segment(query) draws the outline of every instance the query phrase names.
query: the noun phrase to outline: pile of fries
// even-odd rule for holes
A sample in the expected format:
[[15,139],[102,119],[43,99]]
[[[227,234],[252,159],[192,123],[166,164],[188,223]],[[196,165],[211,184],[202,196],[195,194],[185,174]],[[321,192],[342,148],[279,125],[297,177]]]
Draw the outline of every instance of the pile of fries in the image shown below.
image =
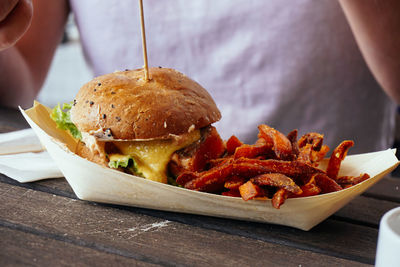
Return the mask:
[[338,191],[354,185],[369,178],[369,174],[362,174],[357,177],[344,176],[340,177],[338,175],[341,163],[350,148],[354,145],[353,141],[345,140],[334,149],[326,170],[318,168],[320,162],[329,151],[329,147],[323,144],[323,135],[316,133],[307,133],[297,140],[298,131],[294,130],[286,136],[280,132],[266,125],[259,125],[258,139],[253,145],[243,144],[235,135],[226,141],[226,153],[220,158],[212,159],[207,162],[207,167],[204,171],[196,172],[186,171],[178,176],[176,182],[186,188],[199,191],[218,193],[226,196],[241,197],[245,200],[271,198],[273,207],[279,209],[287,198],[293,198],[311,196]]

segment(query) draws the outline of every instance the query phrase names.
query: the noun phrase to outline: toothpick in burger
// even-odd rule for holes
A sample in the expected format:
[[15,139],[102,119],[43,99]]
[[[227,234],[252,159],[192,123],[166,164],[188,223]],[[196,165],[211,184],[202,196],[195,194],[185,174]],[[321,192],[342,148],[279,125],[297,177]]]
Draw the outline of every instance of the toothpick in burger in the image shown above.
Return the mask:
[[206,90],[196,82],[178,71],[171,68],[149,68],[150,78],[149,82],[144,79],[143,69],[120,71],[100,76],[87,83],[81,88],[72,104],[64,106],[63,110],[60,105],[55,107],[51,116],[62,129],[69,130],[76,138],[80,139],[76,152],[80,156],[103,166],[115,169],[151,180],[166,183],[174,183],[173,178],[177,176],[184,171],[198,171],[204,169],[206,162],[213,158],[217,158],[225,153],[225,145],[215,128],[211,124],[221,119],[221,114],[212,98]]

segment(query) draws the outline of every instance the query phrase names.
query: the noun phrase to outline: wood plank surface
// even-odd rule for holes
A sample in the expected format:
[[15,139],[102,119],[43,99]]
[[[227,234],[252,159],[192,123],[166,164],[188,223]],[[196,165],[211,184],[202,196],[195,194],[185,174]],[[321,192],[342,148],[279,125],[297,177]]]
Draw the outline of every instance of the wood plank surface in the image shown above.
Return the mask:
[[150,211],[151,215],[161,215],[165,218],[147,215],[145,209],[124,208],[81,201],[6,184],[0,182],[0,200],[3,204],[0,208],[0,225],[4,227],[11,224],[17,228],[22,227],[36,233],[41,233],[77,244],[83,243],[89,247],[154,264],[171,265],[181,264],[188,265],[215,265],[219,264],[230,265],[236,264],[247,265],[257,264],[260,260],[271,263],[280,263],[284,258],[288,265],[303,266],[326,262],[332,265],[346,265],[350,262],[353,267],[355,263],[344,259],[370,264],[374,263],[377,229],[330,220],[326,221],[308,232],[281,226],[236,221],[200,216]]
[[359,196],[354,199],[347,205],[333,215],[332,218],[336,219],[373,227],[378,228],[381,217],[388,211],[399,206],[400,204],[396,202],[376,199],[371,197]]
[[368,190],[363,194],[366,196],[373,197],[375,198],[393,201],[400,203],[400,177],[385,177],[385,179],[383,179]]
[[[0,265],[4,267],[9,266],[74,266],[72,265],[86,266],[160,266],[153,264],[144,262],[134,259],[110,253],[104,252],[91,248],[69,242],[52,237],[28,232],[26,228],[12,229],[0,226],[0,244],[1,248],[0,253]],[[10,226],[15,228],[15,225]]]
[[[282,226],[168,212],[123,206],[100,204],[78,200],[65,179],[51,179],[33,183],[21,184],[5,176],[0,174],[0,246],[4,248],[0,253],[0,266],[31,265],[41,266],[45,263],[50,262],[60,265],[68,265],[72,262],[85,266],[118,264],[143,266],[154,265],[172,266],[183,265],[230,265],[259,266],[267,264],[285,266],[361,266],[374,263],[379,222],[382,215],[392,208],[399,206],[400,200],[400,178],[385,178],[362,195],[355,199],[331,217],[308,232]],[[11,109],[0,108],[0,133],[29,127],[19,112]]]
[[[382,216],[389,210],[399,206],[400,202],[382,200],[364,195],[357,197],[332,216],[332,218],[353,223],[357,223],[377,228],[379,226],[379,222]],[[77,199],[77,198],[72,189],[64,178],[52,179],[44,180],[33,183],[21,184],[1,174],[0,175],[0,181],[19,186],[32,189]],[[392,187],[394,182],[400,184],[400,179],[387,178],[385,177],[379,184],[383,184],[383,186],[379,186],[380,191],[375,189],[375,192],[380,192],[380,195],[383,195],[388,185]],[[389,183],[385,181],[389,179]]]

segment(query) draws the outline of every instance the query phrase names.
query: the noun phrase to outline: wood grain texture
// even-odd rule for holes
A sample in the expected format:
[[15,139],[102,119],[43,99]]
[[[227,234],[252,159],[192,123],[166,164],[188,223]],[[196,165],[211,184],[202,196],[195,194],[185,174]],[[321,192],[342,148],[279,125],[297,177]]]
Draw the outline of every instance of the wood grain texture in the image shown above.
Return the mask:
[[[244,227],[248,223],[218,219],[214,221],[206,221],[206,225],[211,223],[216,230],[210,230],[211,227],[201,227],[137,213],[132,210],[119,209],[108,205],[99,205],[6,184],[0,182],[0,200],[3,204],[0,208],[0,226],[10,228],[85,247],[153,264],[170,265],[234,265],[256,266],[268,264],[283,264],[298,266],[305,266],[328,263],[332,266],[363,266],[356,262],[321,254],[319,246],[325,244],[328,240],[332,243],[327,249],[335,248],[335,243],[326,231],[331,232],[334,225],[327,225],[317,230],[314,234],[284,227],[277,227],[261,224],[251,224],[251,229]],[[284,240],[289,240],[293,234],[312,237],[307,243],[318,248],[308,252],[305,247],[295,246]],[[360,257],[371,256],[368,246],[372,245],[371,239],[375,238],[375,232],[367,229],[359,229],[367,232],[366,241],[360,243],[367,246],[367,252]],[[344,229],[338,229],[347,233],[356,232],[357,228],[342,224]],[[206,219],[206,217],[185,215],[185,221]],[[252,230],[251,236],[246,237],[244,232]],[[229,228],[229,231],[221,231],[216,228]],[[276,234],[284,242],[276,241]],[[337,245],[341,245],[345,241],[341,240]],[[253,226],[259,226],[253,232]],[[367,260],[371,263],[367,257],[360,261]],[[169,213],[176,216],[180,214]],[[238,235],[237,230],[242,231]]]
[[[400,201],[400,178],[385,178],[362,195],[356,198],[334,215],[310,231],[306,232],[283,226],[255,223],[129,207],[91,203],[77,200],[75,195],[65,179],[51,179],[33,183],[21,184],[5,176],[0,174],[0,248],[0,266],[31,265],[42,266],[51,263],[58,265],[108,265],[166,265],[239,265],[250,266],[273,265],[288,266],[363,266],[374,263],[379,220],[386,211],[399,205]],[[18,110],[0,108],[0,133],[28,127]]]
[[393,201],[400,203],[400,177],[385,177],[385,179],[383,179],[364,193],[365,196],[373,197],[375,198]]
[[0,245],[2,249],[0,251],[0,266],[49,266],[50,263],[53,266],[69,266],[73,265],[86,266],[160,266],[149,263],[143,262],[137,260],[98,250],[52,238],[39,235],[36,233],[31,233],[4,227],[0,227]]
[[[358,196],[331,217],[335,219],[353,223],[359,223],[359,224],[378,228],[379,222],[384,213],[393,208],[399,206],[399,202],[382,200],[367,196]],[[20,186],[31,189],[50,193],[76,199],[76,196],[67,182],[64,178],[43,180],[33,183],[21,184],[1,174],[0,175],[0,181],[14,185]],[[385,195],[385,190],[393,187],[393,183],[397,183],[398,179],[400,185],[400,179],[394,178],[385,178],[376,185],[378,187],[375,192],[376,192],[383,196]]]
[[333,218],[349,222],[373,227],[378,228],[381,217],[388,211],[399,206],[400,204],[396,202],[376,199],[371,197],[361,196],[354,198],[350,203],[334,214]]

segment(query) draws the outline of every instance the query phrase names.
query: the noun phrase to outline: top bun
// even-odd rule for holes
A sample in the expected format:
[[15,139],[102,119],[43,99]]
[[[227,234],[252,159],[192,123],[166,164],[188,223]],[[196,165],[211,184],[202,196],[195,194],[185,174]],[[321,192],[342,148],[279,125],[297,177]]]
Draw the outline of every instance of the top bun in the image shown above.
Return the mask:
[[168,138],[174,135],[179,135],[207,126],[221,118],[221,114],[212,98],[205,89],[196,82],[176,70],[164,68],[149,68],[150,81],[145,81],[143,69],[120,71],[100,76],[85,84],[78,93],[71,111],[71,120],[81,132],[98,133],[107,129],[111,130],[112,138],[117,139],[131,140],[140,139],[159,139]]

